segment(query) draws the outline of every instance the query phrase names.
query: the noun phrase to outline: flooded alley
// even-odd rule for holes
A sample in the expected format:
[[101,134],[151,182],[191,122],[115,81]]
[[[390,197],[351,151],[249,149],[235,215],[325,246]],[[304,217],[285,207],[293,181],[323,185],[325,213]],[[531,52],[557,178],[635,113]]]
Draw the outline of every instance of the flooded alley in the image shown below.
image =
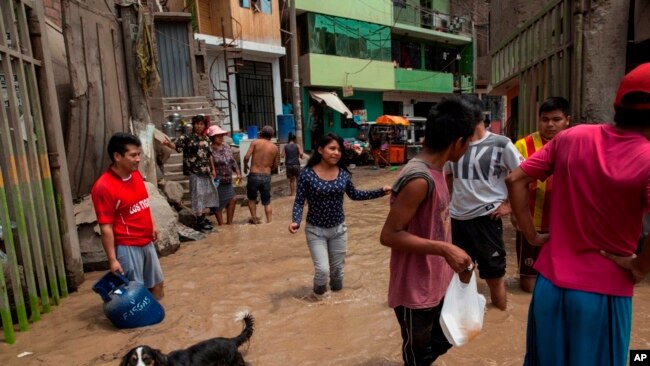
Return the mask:
[[[117,365],[124,354],[135,345],[146,344],[167,353],[212,337],[238,335],[242,324],[234,322],[235,312],[248,309],[256,319],[255,331],[249,344],[242,346],[245,361],[254,366],[295,365],[401,365],[401,339],[393,311],[387,307],[386,297],[388,277],[389,249],[380,245],[378,236],[388,211],[388,197],[355,203],[346,197],[345,204],[349,235],[349,243],[344,290],[316,301],[311,295],[313,270],[302,227],[298,234],[292,235],[287,231],[293,201],[289,196],[272,200],[275,221],[271,224],[248,225],[248,208],[237,206],[235,226],[218,228],[219,232],[199,242],[184,243],[178,252],[161,259],[165,277],[166,296],[162,301],[167,316],[160,325],[130,330],[117,330],[103,314],[101,300],[90,288],[103,273],[88,273],[86,282],[50,314],[46,315],[27,332],[17,334],[15,345],[0,344],[0,365]],[[472,342],[463,347],[453,349],[437,361],[435,365],[521,365],[524,357],[526,321],[530,296],[519,291],[516,274],[513,231],[509,229],[505,236],[509,257],[507,273],[508,311],[502,312],[488,305],[483,332]],[[650,348],[650,286],[645,282],[638,286],[635,298],[631,349]],[[392,183],[398,172],[360,167],[353,170],[353,176],[358,188],[369,189]],[[487,295],[486,284],[479,280],[479,290]],[[18,358],[25,351],[33,354]]]

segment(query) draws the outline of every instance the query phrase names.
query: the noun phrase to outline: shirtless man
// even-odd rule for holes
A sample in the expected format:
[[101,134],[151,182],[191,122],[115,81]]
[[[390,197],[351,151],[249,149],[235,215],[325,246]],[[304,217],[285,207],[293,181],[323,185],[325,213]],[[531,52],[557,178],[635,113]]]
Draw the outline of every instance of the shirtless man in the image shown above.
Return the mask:
[[270,141],[274,134],[274,129],[270,126],[264,126],[259,134],[259,138],[253,141],[244,158],[244,174],[248,173],[249,169],[249,162],[252,158],[250,173],[247,177],[247,192],[248,204],[251,215],[248,223],[257,224],[261,222],[256,215],[257,203],[257,196],[259,191],[262,204],[264,205],[267,223],[272,222],[272,208],[270,204],[271,198],[271,172],[277,165],[277,158],[278,150],[277,146]]

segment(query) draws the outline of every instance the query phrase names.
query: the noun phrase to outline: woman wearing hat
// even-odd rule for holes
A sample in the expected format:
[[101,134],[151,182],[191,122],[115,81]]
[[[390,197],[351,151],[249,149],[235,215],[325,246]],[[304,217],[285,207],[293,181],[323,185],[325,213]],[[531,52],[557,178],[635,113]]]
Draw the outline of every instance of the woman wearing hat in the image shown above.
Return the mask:
[[212,230],[212,225],[208,219],[203,215],[206,208],[217,207],[219,203],[217,189],[214,184],[212,179],[213,173],[211,158],[210,140],[205,134],[208,122],[207,118],[203,115],[197,115],[192,118],[192,132],[181,135],[174,144],[170,141],[164,141],[164,145],[183,153],[183,174],[189,176],[192,210],[196,218],[194,228],[197,230]]
[[214,211],[219,225],[223,225],[223,217],[222,212],[225,207],[227,218],[226,224],[232,225],[236,203],[234,198],[235,192],[232,182],[232,176],[234,171],[238,180],[242,179],[240,170],[229,145],[222,143],[227,132],[217,125],[209,126],[207,134],[212,143],[211,148],[212,157],[216,173],[215,181],[218,182],[217,188],[219,197],[219,206]]

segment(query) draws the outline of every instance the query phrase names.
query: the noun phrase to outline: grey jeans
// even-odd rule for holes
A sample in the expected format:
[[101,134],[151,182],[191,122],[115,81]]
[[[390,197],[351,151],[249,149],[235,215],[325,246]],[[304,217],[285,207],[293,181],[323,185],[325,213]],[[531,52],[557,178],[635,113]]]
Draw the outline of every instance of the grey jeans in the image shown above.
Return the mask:
[[323,228],[307,224],[305,228],[307,242],[314,265],[315,270],[314,281],[314,286],[321,286],[327,284],[328,279],[339,282],[343,280],[345,259],[347,248],[347,225],[344,223],[332,228]]

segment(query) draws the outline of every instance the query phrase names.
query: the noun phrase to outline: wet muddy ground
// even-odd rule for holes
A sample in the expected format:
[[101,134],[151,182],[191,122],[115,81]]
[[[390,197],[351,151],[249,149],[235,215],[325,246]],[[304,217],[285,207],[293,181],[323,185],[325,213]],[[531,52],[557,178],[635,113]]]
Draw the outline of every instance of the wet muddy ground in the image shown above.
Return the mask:
[[[100,297],[91,291],[92,284],[104,273],[88,273],[86,282],[59,306],[37,323],[30,325],[30,331],[18,334],[15,345],[0,344],[0,365],[117,365],[123,354],[136,345],[146,344],[167,352],[216,336],[236,336],[241,330],[241,324],[232,320],[238,311],[249,310],[256,319],[255,332],[250,343],[242,347],[245,360],[253,366],[280,365],[401,365],[399,326],[386,302],[389,250],[379,244],[378,236],[388,211],[388,197],[357,203],[346,198],[345,206],[349,231],[349,243],[344,290],[316,301],[310,294],[313,272],[303,230],[294,235],[288,233],[293,198],[277,197],[273,199],[274,220],[272,224],[248,225],[248,208],[238,207],[234,226],[218,228],[219,232],[199,242],[184,243],[177,253],[160,259],[166,279],[166,297],[161,301],[166,310],[166,319],[158,325],[132,330],[118,330],[103,316]],[[453,349],[437,361],[435,365],[521,365],[524,357],[526,321],[530,296],[519,290],[515,265],[514,235],[508,219],[505,237],[509,258],[507,271],[508,311],[502,312],[488,305],[483,332],[468,345]],[[650,288],[646,281],[636,288],[631,349],[650,349]],[[352,171],[357,187],[369,189],[392,183],[398,172],[358,167]],[[479,280],[479,290],[489,299],[486,285]],[[33,354],[18,358],[25,351]]]

